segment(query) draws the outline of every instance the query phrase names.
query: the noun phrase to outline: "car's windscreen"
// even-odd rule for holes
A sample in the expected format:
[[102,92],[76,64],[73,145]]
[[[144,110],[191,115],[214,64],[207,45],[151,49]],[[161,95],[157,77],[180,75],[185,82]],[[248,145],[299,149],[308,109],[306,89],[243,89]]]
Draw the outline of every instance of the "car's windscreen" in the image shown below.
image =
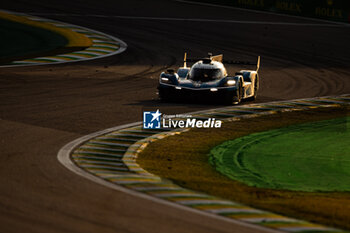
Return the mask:
[[184,78],[186,77],[189,71],[189,69],[178,69],[178,72],[177,72],[179,76],[179,77]]
[[219,69],[209,69],[197,68],[193,68],[190,72],[190,76],[189,78],[195,81],[199,81],[206,82],[215,80],[222,77],[223,75],[221,70]]

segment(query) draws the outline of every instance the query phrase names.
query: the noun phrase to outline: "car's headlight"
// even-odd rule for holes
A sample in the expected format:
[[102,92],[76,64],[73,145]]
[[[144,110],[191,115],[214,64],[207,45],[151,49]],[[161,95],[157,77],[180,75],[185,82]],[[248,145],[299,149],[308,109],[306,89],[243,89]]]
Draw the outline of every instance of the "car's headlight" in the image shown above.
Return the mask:
[[231,86],[236,85],[236,81],[234,80],[228,80],[227,83],[227,85]]
[[161,77],[160,80],[161,83],[170,84],[172,84],[172,80],[171,82],[170,78],[166,77]]

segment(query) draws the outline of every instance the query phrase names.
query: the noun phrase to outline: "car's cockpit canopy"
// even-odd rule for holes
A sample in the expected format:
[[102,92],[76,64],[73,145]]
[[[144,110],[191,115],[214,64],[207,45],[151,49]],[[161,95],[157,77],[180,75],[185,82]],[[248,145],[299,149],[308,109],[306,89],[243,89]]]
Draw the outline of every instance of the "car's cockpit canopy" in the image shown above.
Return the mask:
[[227,72],[222,63],[218,62],[212,61],[208,63],[206,62],[200,61],[195,64],[192,67],[188,75],[188,78],[194,81],[207,82],[216,80],[227,76]]
[[189,78],[194,81],[198,81],[205,82],[213,81],[219,79],[223,77],[223,74],[221,70],[219,69],[214,69],[196,68],[192,68],[189,74]]

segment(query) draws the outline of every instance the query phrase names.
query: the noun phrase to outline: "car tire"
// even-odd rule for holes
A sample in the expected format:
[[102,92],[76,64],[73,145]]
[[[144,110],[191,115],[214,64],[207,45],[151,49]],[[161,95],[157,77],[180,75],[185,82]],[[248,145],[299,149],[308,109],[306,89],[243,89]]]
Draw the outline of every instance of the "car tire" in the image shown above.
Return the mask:
[[254,94],[253,96],[248,98],[249,101],[253,101],[256,100],[259,88],[259,79],[257,75],[254,81]]
[[242,99],[243,91],[242,82],[239,82],[239,88],[237,90],[236,94],[234,96],[232,101],[230,102],[233,103],[238,104],[240,103]]

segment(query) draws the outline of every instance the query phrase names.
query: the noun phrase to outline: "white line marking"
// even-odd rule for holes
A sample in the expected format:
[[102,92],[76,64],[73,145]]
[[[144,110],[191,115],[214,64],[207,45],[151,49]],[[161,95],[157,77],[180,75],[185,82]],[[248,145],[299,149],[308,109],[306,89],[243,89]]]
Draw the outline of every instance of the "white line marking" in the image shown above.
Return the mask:
[[91,56],[98,56],[104,53],[93,52],[82,50],[84,51],[77,51],[73,53],[78,54],[79,54]]
[[111,166],[97,165],[83,164],[79,164],[79,166],[84,168],[92,170],[97,169],[111,170],[122,171],[129,171],[129,169],[125,167],[112,166],[111,164]]
[[213,213],[219,214],[232,213],[266,213],[266,212],[259,210],[255,209],[243,208],[224,208],[220,209],[208,209],[204,210]]
[[221,205],[230,205],[234,204],[234,203],[230,201],[220,200],[202,199],[204,200],[197,199],[194,199],[190,200],[186,200],[174,201],[177,203],[185,205],[200,205],[200,204],[204,205],[211,204],[216,205],[214,204]]
[[249,222],[253,223],[270,222],[290,222],[294,221],[295,222],[299,222],[299,220],[297,220],[289,218],[270,217],[252,218],[240,218],[238,217],[240,220]]
[[[60,163],[68,169],[73,172],[81,176],[94,182],[104,186],[130,195],[136,197],[151,201],[168,206],[193,213],[219,220],[235,224],[241,227],[245,227],[253,231],[257,231],[269,233],[276,233],[281,231],[276,230],[255,225],[241,221],[214,214],[178,204],[179,202],[172,202],[165,200],[123,187],[107,181],[87,172],[74,164],[70,157],[71,152],[77,147],[83,143],[95,137],[125,128],[131,127],[133,126],[142,125],[142,122],[132,123],[107,129],[84,136],[66,144],[58,153],[57,157]],[[218,203],[218,200],[214,201],[211,201],[207,201],[213,203]],[[124,182],[130,184],[133,182],[128,181]],[[203,200],[196,200],[202,202],[203,204]],[[139,184],[139,181],[134,182]],[[226,202],[231,204],[233,202]]]
[[[326,231],[328,232],[333,229],[321,227],[317,227],[309,226],[311,227],[305,226],[293,226],[291,227],[282,227],[278,228],[284,231],[291,232],[310,231]],[[339,230],[335,230],[334,232],[340,232]]]
[[209,196],[204,194],[190,193],[178,193],[174,192],[168,193],[153,193],[151,192],[148,194],[153,195],[159,197],[167,198],[174,197],[188,197],[192,198],[201,197],[207,197]]
[[[225,23],[244,24],[267,25],[272,25],[295,26],[301,26],[324,27],[349,27],[349,25],[344,23],[345,24],[340,24],[336,22],[332,22],[326,21],[328,23],[300,23],[284,22],[262,21],[254,21],[236,20],[214,19],[192,18],[184,18],[162,17],[156,17],[134,16],[127,16],[107,15],[85,14],[80,15],[76,14],[62,14],[58,13],[54,14],[42,13],[31,13],[33,14],[47,16],[53,15],[56,16],[67,16],[88,17],[111,18],[119,19],[138,20],[146,20],[165,21],[169,21],[192,22]],[[240,7],[236,9],[241,9]]]
[[[26,65],[36,65],[38,62],[23,60],[25,61],[13,61],[13,64]],[[9,67],[13,66],[12,64],[11,66],[7,66]],[[5,66],[0,66],[3,67],[7,67]],[[55,63],[51,63],[49,64],[53,64]]]
[[[123,153],[126,151],[122,149],[115,149],[104,147],[97,147],[85,145],[84,145],[79,148],[81,149],[86,149],[102,151],[106,151],[113,152],[112,155],[116,155],[114,154],[120,155],[118,154]],[[76,151],[88,152],[90,151],[82,150],[78,150]],[[91,151],[89,152],[93,152],[95,151]],[[108,154],[110,153],[106,153],[104,154]]]
[[[93,166],[95,165],[99,167],[123,167],[124,169],[125,165],[125,164],[121,162],[109,161],[111,162],[104,161],[88,160],[81,158],[83,159],[77,159],[76,161],[79,165],[88,166]],[[104,166],[105,165],[107,166]]]
[[89,151],[81,150],[77,150],[72,153],[74,154],[90,155],[94,156],[95,155],[97,155],[108,156],[121,158],[123,156],[118,154],[112,153],[107,153],[99,152]]
[[[128,194],[137,197],[153,201],[157,203],[163,204],[169,206],[198,214],[216,219],[234,223],[240,226],[246,227],[252,229],[268,232],[280,232],[272,229],[267,229],[263,227],[257,225],[253,225],[247,224],[243,222],[228,218],[218,215],[214,215],[208,212],[184,206],[178,204],[188,205],[199,204],[223,204],[234,205],[234,202],[221,200],[207,200],[209,199],[202,200],[198,199],[182,200],[171,202],[161,199],[126,188],[121,186],[115,185],[87,172],[81,168],[76,166],[70,158],[70,155],[74,149],[90,139],[122,129],[132,127],[138,126],[142,124],[141,122],[138,122],[129,124],[111,128],[98,132],[84,136],[69,143],[62,148],[58,153],[58,160],[67,168],[77,174],[95,182],[99,184]],[[113,182],[118,183],[124,183],[126,184],[139,183],[141,179],[130,180],[130,177],[123,181],[119,180],[121,176],[115,176],[119,179]],[[208,110],[201,110],[203,111],[192,112],[191,114],[197,114]],[[271,103],[285,103],[288,101],[276,101]],[[215,110],[224,110],[225,107],[215,109]],[[306,99],[298,99],[292,101],[303,100],[308,100]],[[148,181],[148,176],[144,178]],[[349,95],[345,95],[344,94],[345,98]],[[213,111],[214,109],[212,109],[208,111]],[[108,171],[109,174],[113,173]],[[129,132],[126,129],[125,132]],[[159,182],[158,180],[153,182]],[[331,97],[335,96],[328,96]]]
[[72,58],[82,59],[86,57],[72,54],[68,53],[70,54],[59,54],[55,56],[63,56],[67,57]]
[[100,53],[94,53],[99,51],[102,52],[106,52],[108,53],[112,51],[109,49],[105,49],[96,47],[92,48],[91,47],[85,50],[79,51],[80,52],[85,52],[93,54],[100,55]]
[[131,144],[127,144],[117,143],[110,142],[100,141],[94,139],[92,140],[91,140],[87,143],[92,144],[96,145],[94,144],[109,146],[115,146],[127,148],[130,147]]
[[243,11],[256,13],[261,14],[267,14],[281,16],[306,20],[321,22],[327,23],[331,23],[341,25],[348,27],[350,26],[348,23],[339,22],[333,21],[331,21],[324,19],[311,18],[302,16],[298,16],[285,14],[267,11],[250,9],[231,6],[220,5],[208,3],[204,3],[191,1],[183,0],[174,0],[172,1],[190,4],[195,5],[199,5],[212,7],[228,9],[239,10]]
[[183,189],[179,187],[165,186],[138,186],[140,187],[136,186],[135,187],[131,187],[132,189],[140,191],[152,191],[169,190],[183,190]]
[[117,162],[121,162],[124,161],[120,158],[118,158],[112,159],[114,158],[99,157],[89,156],[73,155],[74,160],[78,160],[91,161],[108,161]]

